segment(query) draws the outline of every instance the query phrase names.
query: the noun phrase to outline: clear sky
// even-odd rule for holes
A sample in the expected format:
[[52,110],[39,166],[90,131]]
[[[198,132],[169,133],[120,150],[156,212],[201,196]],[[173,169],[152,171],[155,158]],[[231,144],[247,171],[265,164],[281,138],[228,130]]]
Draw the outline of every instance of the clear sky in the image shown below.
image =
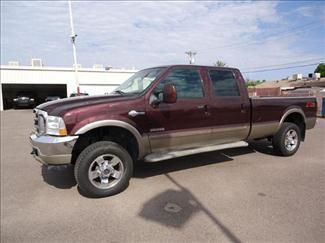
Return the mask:
[[[77,47],[78,62],[84,67],[90,67],[96,63],[117,68],[134,68],[138,69],[165,64],[183,64],[188,62],[185,51],[192,50],[197,52],[196,64],[211,65],[218,60],[226,62],[228,66],[238,67],[244,71],[252,71],[306,65],[320,62],[325,56],[325,1],[246,1],[242,2],[190,1],[132,2],[121,1],[72,2],[75,31],[78,35],[76,43]],[[68,1],[41,2],[37,1],[1,1],[1,65],[11,60],[19,61],[21,65],[30,65],[30,58],[41,58],[46,66],[71,66],[73,62],[70,34]],[[317,65],[262,72],[244,73],[249,79],[280,79],[295,73],[302,73],[306,75],[314,70]]]

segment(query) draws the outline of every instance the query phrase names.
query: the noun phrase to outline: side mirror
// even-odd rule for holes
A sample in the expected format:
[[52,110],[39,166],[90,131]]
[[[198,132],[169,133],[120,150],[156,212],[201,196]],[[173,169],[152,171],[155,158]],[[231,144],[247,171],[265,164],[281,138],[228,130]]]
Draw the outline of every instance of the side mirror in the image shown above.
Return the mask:
[[163,101],[164,103],[168,103],[170,104],[172,103],[176,103],[177,99],[177,94],[176,87],[172,84],[167,84],[164,86],[163,93]]

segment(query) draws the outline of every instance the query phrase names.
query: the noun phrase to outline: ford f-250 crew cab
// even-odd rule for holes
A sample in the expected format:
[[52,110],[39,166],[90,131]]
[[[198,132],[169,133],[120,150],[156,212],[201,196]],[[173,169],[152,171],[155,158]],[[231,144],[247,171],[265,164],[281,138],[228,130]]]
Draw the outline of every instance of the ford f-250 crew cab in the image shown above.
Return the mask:
[[314,127],[316,122],[316,99],[312,97],[279,97],[249,98],[243,77],[238,69],[188,65],[174,65],[146,69],[138,72],[117,88],[111,95],[69,98],[42,104],[35,109],[35,131],[30,137],[34,157],[43,163],[51,165],[74,164],[75,177],[80,189],[86,194],[93,197],[109,196],[120,192],[126,188],[133,172],[133,164],[140,160],[147,162],[154,162],[191,154],[236,147],[247,145],[247,140],[266,138],[271,139],[275,150],[282,156],[291,156],[298,150],[300,142],[304,140],[306,130]]

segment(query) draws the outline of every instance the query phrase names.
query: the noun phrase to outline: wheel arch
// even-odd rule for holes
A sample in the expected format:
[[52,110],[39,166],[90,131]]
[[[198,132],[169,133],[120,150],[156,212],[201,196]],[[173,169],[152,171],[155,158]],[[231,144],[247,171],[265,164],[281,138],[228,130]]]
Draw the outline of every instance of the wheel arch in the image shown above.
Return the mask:
[[301,138],[303,142],[305,138],[306,126],[306,117],[302,109],[298,108],[290,108],[292,109],[288,109],[283,115],[281,119],[279,124],[279,128],[281,127],[284,122],[288,122],[296,124],[299,128],[301,133]]
[[[88,143],[92,143],[92,139],[95,141],[93,137],[97,135],[103,140],[112,138],[116,138],[118,135],[121,139],[127,137],[128,146],[132,146],[132,149],[136,149],[133,155],[132,153],[134,159],[141,159],[148,150],[149,145],[148,140],[145,136],[142,136],[136,128],[130,124],[126,122],[117,120],[103,120],[99,121],[93,122],[82,127],[74,133],[79,136],[74,148],[75,152],[78,154],[77,150],[81,148],[77,146],[85,147],[83,145],[79,145],[84,143],[84,139],[88,141]],[[75,161],[76,158],[72,158],[72,162]],[[126,146],[124,147],[130,152]]]

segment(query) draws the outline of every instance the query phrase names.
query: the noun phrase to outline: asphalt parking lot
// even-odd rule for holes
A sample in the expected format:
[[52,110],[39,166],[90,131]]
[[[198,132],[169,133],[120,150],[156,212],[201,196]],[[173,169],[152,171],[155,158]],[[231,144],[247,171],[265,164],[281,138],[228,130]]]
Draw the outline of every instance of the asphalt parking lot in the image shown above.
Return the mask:
[[268,242],[325,242],[325,119],[319,119],[316,128],[308,132],[306,140],[295,156],[286,158],[274,156],[266,141],[253,144],[249,147],[202,154],[151,164],[137,166],[133,177],[127,190],[116,196],[100,199],[89,199],[79,193],[73,175],[73,168],[65,166],[57,167],[44,167],[32,158],[28,141],[28,136],[32,129],[33,115],[31,110],[9,110],[1,113],[1,242],[57,242],[68,241],[91,242],[95,241],[110,242]]

